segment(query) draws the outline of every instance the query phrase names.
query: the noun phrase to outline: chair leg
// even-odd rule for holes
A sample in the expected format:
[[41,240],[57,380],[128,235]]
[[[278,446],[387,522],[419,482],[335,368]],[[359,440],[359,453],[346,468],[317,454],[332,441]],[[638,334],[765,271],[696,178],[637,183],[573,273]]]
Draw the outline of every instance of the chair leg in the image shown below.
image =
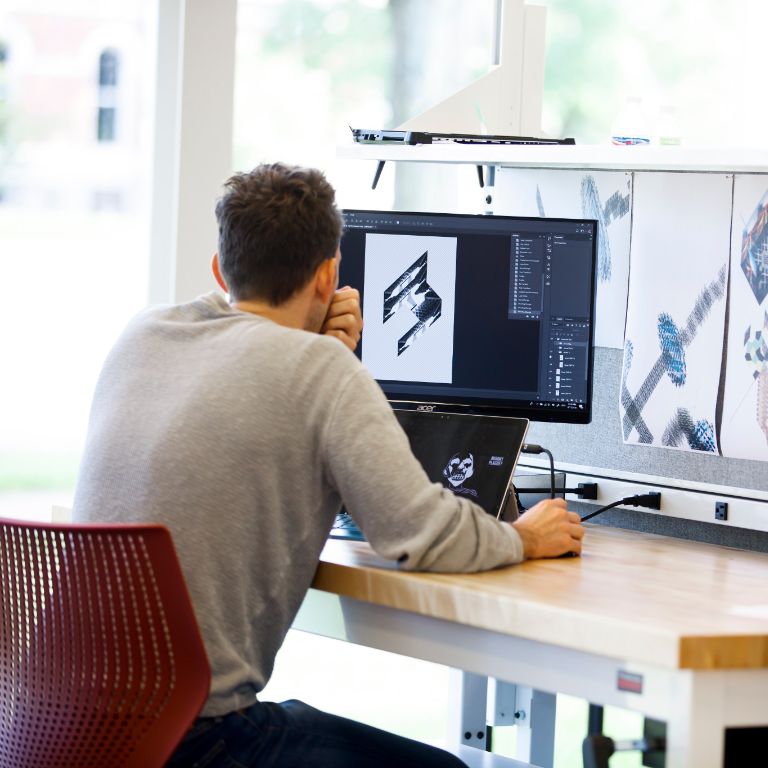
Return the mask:
[[582,750],[583,764],[584,768],[609,768],[609,757],[614,754],[615,749],[613,740],[601,734],[590,734],[582,741]]

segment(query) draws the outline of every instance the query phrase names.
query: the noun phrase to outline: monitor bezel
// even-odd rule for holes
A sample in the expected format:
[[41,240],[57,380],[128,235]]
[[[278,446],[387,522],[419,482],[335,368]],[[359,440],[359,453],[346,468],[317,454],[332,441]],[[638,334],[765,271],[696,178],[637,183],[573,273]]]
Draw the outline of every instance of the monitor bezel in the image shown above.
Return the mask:
[[[341,210],[344,220],[344,233],[346,229],[346,214],[354,214],[426,216],[450,219],[459,217],[479,220],[528,221],[541,221],[590,224],[592,228],[593,244],[590,304],[590,315],[588,351],[587,395],[583,410],[565,408],[523,405],[520,401],[510,404],[509,400],[501,398],[456,396],[442,396],[438,399],[418,395],[388,392],[385,385],[388,380],[377,380],[392,407],[402,410],[425,410],[448,413],[514,417],[540,422],[572,424],[586,424],[591,423],[593,400],[594,356],[594,343],[596,316],[597,263],[599,223],[595,218],[544,217],[446,212],[345,208]],[[360,358],[362,349],[359,345],[355,353]],[[365,332],[363,327],[363,342]]]

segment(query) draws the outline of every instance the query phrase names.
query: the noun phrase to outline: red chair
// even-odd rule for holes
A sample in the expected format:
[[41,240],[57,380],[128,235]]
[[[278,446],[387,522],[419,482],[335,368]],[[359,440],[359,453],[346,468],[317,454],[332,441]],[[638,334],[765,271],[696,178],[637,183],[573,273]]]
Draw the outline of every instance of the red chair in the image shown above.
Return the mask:
[[160,525],[72,525],[38,524],[0,518],[0,765],[12,768],[145,768],[164,765],[202,708],[210,689],[210,668],[169,531]]

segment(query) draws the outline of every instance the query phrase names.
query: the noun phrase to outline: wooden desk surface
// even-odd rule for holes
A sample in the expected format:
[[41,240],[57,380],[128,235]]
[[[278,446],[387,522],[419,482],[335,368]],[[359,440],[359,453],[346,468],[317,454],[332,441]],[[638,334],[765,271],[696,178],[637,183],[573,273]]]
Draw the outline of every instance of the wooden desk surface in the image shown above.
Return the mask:
[[534,561],[481,574],[411,574],[376,556],[367,544],[329,540],[313,583],[316,589],[472,626],[616,658],[674,668],[713,669],[768,667],[768,555],[746,552],[665,537],[586,524],[588,529],[582,557]]

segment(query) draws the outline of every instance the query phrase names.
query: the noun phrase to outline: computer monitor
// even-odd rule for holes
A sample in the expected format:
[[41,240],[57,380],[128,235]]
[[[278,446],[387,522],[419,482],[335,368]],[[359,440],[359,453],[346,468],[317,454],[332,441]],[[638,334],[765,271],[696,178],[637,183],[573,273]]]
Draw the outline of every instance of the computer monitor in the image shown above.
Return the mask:
[[340,285],[351,285],[361,292],[364,326],[357,354],[396,407],[525,417],[530,420],[587,423],[591,417],[597,223],[591,220],[357,210],[344,210],[345,227],[341,245]]

